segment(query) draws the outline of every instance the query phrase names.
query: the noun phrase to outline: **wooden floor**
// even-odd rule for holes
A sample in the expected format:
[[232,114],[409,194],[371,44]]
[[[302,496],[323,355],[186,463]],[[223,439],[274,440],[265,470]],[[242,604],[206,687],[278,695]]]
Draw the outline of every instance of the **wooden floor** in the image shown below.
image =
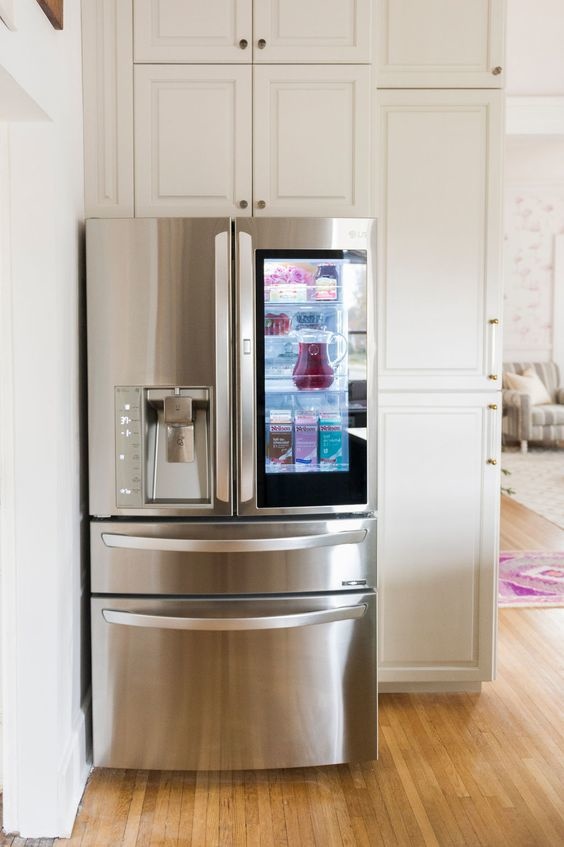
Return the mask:
[[[358,847],[427,845],[483,847],[563,847],[564,838],[564,609],[504,609],[500,614],[497,681],[484,684],[481,694],[388,694],[380,696],[380,753],[378,761],[355,765],[270,772],[220,773],[180,773],[97,770],[91,776],[70,841],[56,840],[57,847],[240,847]],[[503,504],[503,546],[507,549],[539,549],[546,536],[548,549],[563,549],[564,533],[544,536],[549,529],[512,502]],[[51,840],[33,841],[7,837],[0,844],[15,847],[51,847]]]
[[555,524],[528,509],[510,497],[502,496],[501,517],[500,550],[516,550],[520,549],[535,550],[564,550],[564,530]]

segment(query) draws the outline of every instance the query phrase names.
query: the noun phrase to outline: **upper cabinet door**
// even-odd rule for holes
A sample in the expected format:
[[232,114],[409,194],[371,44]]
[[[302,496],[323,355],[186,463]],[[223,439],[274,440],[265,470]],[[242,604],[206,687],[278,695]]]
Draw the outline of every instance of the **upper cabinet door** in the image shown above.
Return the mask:
[[382,389],[416,390],[421,389],[499,389],[501,381],[500,315],[501,311],[501,209],[502,93],[497,91],[415,91],[378,91],[379,157],[379,384]]
[[275,63],[285,62],[314,63],[366,63],[370,62],[371,0],[254,0],[254,62]]
[[134,210],[133,111],[132,0],[82,0],[82,44],[83,78],[85,217],[132,217]]
[[379,88],[452,87],[489,88],[504,87],[504,34],[505,0],[398,0],[378,0],[375,31],[377,62],[377,84]]
[[234,62],[248,63],[252,62],[252,0],[162,0],[134,0],[134,62]]
[[370,215],[370,166],[369,157],[370,113],[369,68],[362,66],[268,66],[254,67],[254,216],[293,216],[308,215],[353,217]]
[[250,66],[210,65],[193,66],[144,65],[135,67],[135,216],[223,216],[251,214],[251,70]]

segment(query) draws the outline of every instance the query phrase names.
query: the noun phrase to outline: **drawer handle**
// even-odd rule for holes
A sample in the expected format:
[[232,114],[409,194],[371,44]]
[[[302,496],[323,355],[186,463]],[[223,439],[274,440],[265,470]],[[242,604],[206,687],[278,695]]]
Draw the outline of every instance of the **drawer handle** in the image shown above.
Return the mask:
[[278,629],[302,627],[345,620],[356,620],[365,616],[367,604],[339,608],[274,616],[224,618],[220,617],[181,617],[106,609],[102,609],[102,616],[107,623],[144,628],[204,631],[234,631]]
[[281,551],[334,546],[345,544],[361,544],[367,536],[367,529],[361,529],[313,535],[267,538],[233,539],[200,539],[166,538],[126,535],[111,533],[102,533],[102,540],[107,547],[124,549],[183,552],[224,553]]

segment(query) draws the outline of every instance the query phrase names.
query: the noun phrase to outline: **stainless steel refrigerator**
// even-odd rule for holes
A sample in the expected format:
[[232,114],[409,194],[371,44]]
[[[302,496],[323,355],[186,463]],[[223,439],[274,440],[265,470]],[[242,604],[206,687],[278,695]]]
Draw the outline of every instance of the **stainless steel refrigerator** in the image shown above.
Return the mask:
[[377,752],[376,553],[375,221],[364,219],[94,219],[87,221],[87,278],[94,765],[123,768],[227,769],[307,766],[376,758]]

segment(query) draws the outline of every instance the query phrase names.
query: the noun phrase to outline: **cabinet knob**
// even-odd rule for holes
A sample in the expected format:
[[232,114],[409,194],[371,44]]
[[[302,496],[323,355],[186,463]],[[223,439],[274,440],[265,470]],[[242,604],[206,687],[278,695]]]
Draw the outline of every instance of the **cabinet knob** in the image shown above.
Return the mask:
[[261,200],[257,201],[256,205],[258,209],[263,209],[266,207],[266,203],[264,200]]
[[487,464],[493,465],[497,465],[497,460],[494,458],[488,458],[487,460]]
[[498,75],[502,73],[502,68],[501,66],[497,66],[492,69],[492,74],[497,76]]
[[495,381],[498,379],[498,375],[496,374],[489,374],[488,377],[489,380]]
[[242,209],[246,209],[248,206],[248,202],[245,200],[241,200],[238,205]]
[[491,325],[495,325],[495,326],[499,325],[500,322],[499,319],[495,318],[491,319],[489,319],[489,324]]
[[488,409],[496,411],[498,407],[497,404],[493,403],[488,405]]
[[264,49],[266,46],[266,40],[262,38],[257,41],[257,45],[259,49]]
[[244,38],[241,38],[239,42],[239,47],[242,49],[246,49],[248,46],[248,40]]

